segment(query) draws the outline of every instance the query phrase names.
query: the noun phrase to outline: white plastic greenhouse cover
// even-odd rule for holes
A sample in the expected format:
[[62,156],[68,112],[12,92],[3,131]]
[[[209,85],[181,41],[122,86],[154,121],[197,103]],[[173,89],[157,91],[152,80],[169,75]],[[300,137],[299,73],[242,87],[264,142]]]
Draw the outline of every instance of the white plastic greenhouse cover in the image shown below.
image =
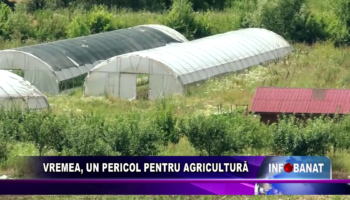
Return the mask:
[[129,99],[134,99],[136,96],[136,82],[137,78],[136,74],[149,74],[149,98],[152,99],[171,94],[183,93],[184,86],[189,84],[208,79],[215,76],[231,72],[235,72],[273,60],[279,59],[293,51],[293,49],[287,41],[275,33],[265,29],[255,28],[249,28],[216,35],[205,38],[184,43],[170,45],[149,50],[134,52],[114,57],[103,62],[90,71],[84,86],[84,96],[99,96],[107,93],[112,96]]
[[[24,78],[37,87],[42,92],[53,94],[58,94],[62,91],[74,87],[76,85],[81,86],[87,73],[98,64],[114,56],[144,50],[160,47],[168,44],[185,42],[189,41],[177,31],[166,26],[150,24],[151,25],[143,25],[85,36],[81,37],[22,47],[0,51],[0,69],[7,70],[24,70]],[[78,83],[71,81],[78,79]]]
[[41,93],[36,87],[32,85],[27,81],[26,81],[21,77],[15,74],[5,70],[0,70],[0,107],[7,109],[14,105],[22,107],[26,107],[30,109],[37,109],[48,108],[49,106],[46,96]]

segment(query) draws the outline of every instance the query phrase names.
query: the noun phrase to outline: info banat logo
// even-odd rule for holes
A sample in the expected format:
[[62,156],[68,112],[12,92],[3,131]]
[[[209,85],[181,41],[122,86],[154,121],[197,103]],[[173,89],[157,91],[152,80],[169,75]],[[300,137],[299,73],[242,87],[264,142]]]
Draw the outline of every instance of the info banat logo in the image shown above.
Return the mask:
[[[266,157],[261,166],[258,173],[257,178],[262,179],[331,179],[331,162],[328,157],[318,156],[269,156],[271,157]],[[285,195],[295,194],[296,191],[300,192],[300,194],[315,194],[314,184],[282,183],[278,183],[276,184],[256,184],[255,194],[278,195],[284,194]]]
[[286,172],[289,173],[293,172],[296,173],[322,173],[323,171],[324,163],[293,163],[295,164],[287,163],[286,164],[280,163],[270,163],[269,166],[269,171],[270,173],[277,172],[281,173],[282,169]]

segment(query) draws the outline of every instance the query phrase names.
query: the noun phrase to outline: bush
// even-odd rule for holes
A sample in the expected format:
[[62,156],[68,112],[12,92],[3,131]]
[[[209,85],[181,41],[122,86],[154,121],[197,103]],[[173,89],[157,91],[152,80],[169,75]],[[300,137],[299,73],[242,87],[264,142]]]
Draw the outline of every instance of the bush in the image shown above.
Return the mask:
[[[0,128],[0,164],[7,160],[9,152],[9,141],[10,141],[7,136],[7,135],[4,134]],[[0,127],[2,126],[2,122],[0,122]]]
[[178,31],[183,34],[186,38],[190,39],[195,39],[208,36],[212,34],[212,27],[210,21],[210,12],[207,12],[204,16],[197,19],[196,18],[192,7],[192,3],[187,0],[174,0],[170,11],[168,15],[163,23],[168,26]]
[[9,17],[12,13],[12,11],[10,7],[5,4],[1,2],[0,5],[0,36],[4,37],[5,32],[3,31],[6,25],[7,25],[7,21],[9,18]]
[[216,156],[220,156],[225,154],[229,152],[240,152],[242,149],[242,141],[237,140],[241,133],[241,127],[237,127],[231,128],[230,120],[227,118],[231,116],[217,115],[212,115],[208,117],[204,116],[197,116],[189,118],[188,124],[185,130],[185,134],[193,147],[203,155]]
[[293,40],[294,41],[311,43],[316,41],[325,39],[327,35],[326,34],[324,25],[322,20],[316,19],[314,15],[310,11],[305,2],[305,0],[274,0],[270,1],[264,0],[258,2],[257,7],[257,11],[253,13],[248,13],[243,21],[242,26],[245,27],[260,27],[268,29],[277,33],[283,36],[284,38]]
[[194,34],[194,38],[199,38],[206,37],[212,35],[213,31],[213,25],[212,27],[210,16],[211,12],[208,11],[201,17],[195,21],[196,25],[196,30]]
[[112,149],[116,155],[127,156],[146,156],[157,155],[159,151],[158,146],[159,146],[160,136],[159,131],[155,125],[149,120],[140,118],[140,114],[136,113],[131,115],[119,116],[114,119],[108,120],[105,125],[104,131],[106,136]]
[[131,134],[131,147],[132,151],[130,155],[133,156],[156,156],[159,152],[159,141],[160,139],[159,134],[159,130],[157,130],[155,126],[151,123],[149,121],[143,122],[138,121],[137,128],[137,132],[133,131]]
[[195,17],[193,12],[192,5],[188,0],[174,0],[172,5],[171,10],[165,20],[164,24],[178,31],[183,34],[186,38],[191,39],[193,39],[196,30],[196,26]]
[[0,132],[5,135],[3,136],[11,140],[18,141],[26,141],[25,132],[24,134],[22,123],[24,119],[24,115],[29,111],[25,111],[23,114],[21,108],[19,107],[13,107],[10,109],[6,110],[3,108],[0,109],[0,123],[1,121]]
[[27,141],[29,141],[33,143],[38,150],[41,157],[44,154],[45,150],[49,150],[50,144],[56,142],[60,142],[55,140],[54,139],[52,129],[53,129],[52,122],[54,116],[48,112],[46,111],[42,111],[44,112],[30,112],[26,113],[25,117],[22,124],[23,124],[23,130],[24,130]]
[[69,38],[73,38],[83,36],[89,35],[90,34],[90,30],[86,21],[86,16],[82,15],[84,16],[76,16],[69,24],[67,28],[67,34]]
[[8,16],[7,22],[3,26],[3,36],[6,38],[25,40],[34,36],[34,29],[31,25],[31,20],[32,17],[26,13],[26,7],[24,4],[20,3],[16,3],[15,8],[15,12],[9,15]]
[[107,11],[103,6],[95,6],[91,12],[90,13],[88,21],[88,25],[90,30],[91,35],[92,34],[108,31],[112,30],[111,23],[112,14]]
[[68,126],[70,123],[69,121],[71,116],[64,114],[58,115],[52,114],[45,120],[44,120],[42,125],[45,130],[49,135],[50,136],[47,142],[47,146],[51,149],[55,150],[58,154],[62,153],[65,147],[67,147],[68,143],[68,137],[67,132]]
[[116,155],[124,156],[131,155],[133,151],[131,145],[131,136],[132,134],[130,124],[128,120],[124,118],[120,117],[110,120],[106,121],[106,125],[104,129],[104,132],[108,137],[109,144]]
[[178,143],[180,139],[180,135],[178,130],[177,129],[176,125],[177,123],[177,119],[174,115],[174,108],[173,106],[168,104],[165,100],[161,100],[157,105],[156,110],[157,110],[155,114],[155,124],[162,135],[163,144],[164,146],[168,145],[169,142],[176,144]]
[[112,14],[111,14],[102,6],[95,6],[90,12],[82,14],[75,17],[70,23],[67,28],[67,35],[71,38],[89,35],[89,34],[93,34],[112,30],[113,29],[111,24]]
[[73,120],[69,124],[66,131],[67,137],[67,141],[65,145],[64,152],[66,155],[73,156],[107,156],[112,155],[112,150],[109,144],[108,138],[103,131],[105,123],[103,118],[97,115],[89,114],[91,115],[85,115],[81,116],[73,115],[74,119],[70,118]]
[[265,151],[270,144],[272,138],[271,131],[272,127],[266,126],[265,124],[261,123],[259,118],[256,118],[252,116],[246,116],[241,113],[238,113],[231,117],[231,122],[230,122],[232,130],[236,132],[235,134],[237,139],[240,143],[241,148],[245,148],[256,151],[255,153],[261,154],[263,149]]
[[67,38],[67,24],[69,24],[69,20],[66,16],[59,14],[46,11],[44,11],[39,13],[36,18],[37,20],[36,34],[36,38],[41,41],[45,41],[50,40],[52,41]]
[[275,127],[273,138],[272,148],[274,153],[278,155],[308,156],[309,155],[325,155],[329,150],[331,146],[332,136],[332,129],[333,121],[328,119],[329,118],[324,119],[324,118],[309,119],[304,123],[292,116],[283,116]]
[[350,148],[350,133],[349,135],[350,129],[350,120],[349,116],[345,116],[340,119],[338,117],[336,118],[337,122],[332,128],[333,132],[332,133],[332,138],[331,143],[332,141],[334,153],[336,153],[336,151],[347,150],[349,150]]
[[350,12],[349,14],[350,6],[350,0],[336,0],[338,1],[334,1],[334,6],[335,14],[339,22],[337,27],[335,27],[335,37],[335,46],[340,46],[349,45],[350,43]]

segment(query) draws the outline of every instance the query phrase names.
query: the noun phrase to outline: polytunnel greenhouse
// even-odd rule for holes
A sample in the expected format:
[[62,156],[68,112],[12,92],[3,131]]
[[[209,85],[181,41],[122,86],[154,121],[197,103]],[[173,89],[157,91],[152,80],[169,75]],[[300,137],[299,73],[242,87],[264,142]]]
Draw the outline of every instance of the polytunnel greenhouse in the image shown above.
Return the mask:
[[41,93],[36,87],[32,85],[21,77],[11,72],[4,70],[0,70],[0,108],[9,109],[15,107],[15,108],[22,107],[20,108],[39,109],[48,108],[49,106],[46,96]]
[[147,98],[154,99],[163,96],[175,94],[182,94],[186,86],[215,76],[238,71],[270,61],[278,59],[292,52],[294,50],[287,41],[275,33],[265,29],[253,28],[248,28],[208,37],[201,39],[179,44],[174,44],[149,50],[135,52],[114,57],[103,62],[90,71],[86,79],[84,86],[84,96],[99,96],[107,94],[112,96],[130,100],[136,98],[138,90],[137,85],[139,73],[148,75],[148,85]]
[[96,34],[88,36],[35,45],[0,51],[0,69],[11,70],[23,70],[24,74],[24,78],[30,82],[43,92],[53,94],[57,94],[64,90],[70,89],[75,87],[82,86],[87,73],[94,67],[101,62],[114,56],[141,50],[150,49],[173,43],[185,42],[187,39],[176,31],[168,27],[160,25],[143,25],[135,27]]

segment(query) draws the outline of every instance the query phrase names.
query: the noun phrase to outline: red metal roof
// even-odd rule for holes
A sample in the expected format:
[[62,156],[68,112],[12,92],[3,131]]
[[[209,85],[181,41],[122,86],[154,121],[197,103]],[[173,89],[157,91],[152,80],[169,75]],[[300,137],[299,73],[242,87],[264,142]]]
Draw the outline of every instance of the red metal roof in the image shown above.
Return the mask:
[[350,113],[350,90],[344,89],[323,89],[301,88],[288,88],[266,87],[259,87],[256,92],[255,96],[253,100],[251,111],[257,113],[299,113],[328,114],[335,114],[333,113],[343,114]]

